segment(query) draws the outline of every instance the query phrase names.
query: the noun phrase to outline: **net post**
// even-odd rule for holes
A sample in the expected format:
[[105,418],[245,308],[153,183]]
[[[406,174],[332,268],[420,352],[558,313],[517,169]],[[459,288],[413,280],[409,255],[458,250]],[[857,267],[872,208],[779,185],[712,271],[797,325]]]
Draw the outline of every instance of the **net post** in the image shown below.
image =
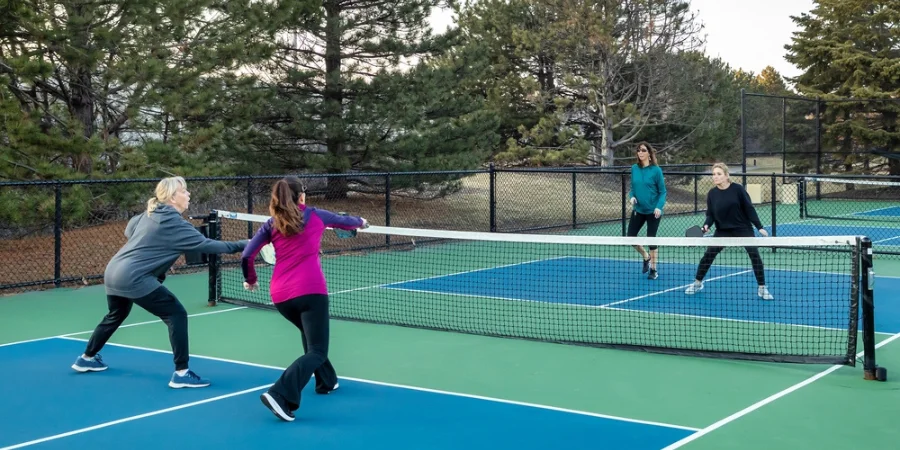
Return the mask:
[[867,237],[862,237],[860,241],[861,277],[860,289],[862,302],[861,306],[862,314],[864,355],[863,360],[864,376],[865,380],[876,380],[878,370],[875,357],[874,303],[874,273],[872,241]]
[[[215,254],[210,254],[208,258],[208,307],[216,306],[218,299],[220,281],[219,264],[219,255]],[[221,236],[221,232],[218,225],[218,211],[212,210],[206,219],[208,226],[208,235],[209,239],[220,240]]]

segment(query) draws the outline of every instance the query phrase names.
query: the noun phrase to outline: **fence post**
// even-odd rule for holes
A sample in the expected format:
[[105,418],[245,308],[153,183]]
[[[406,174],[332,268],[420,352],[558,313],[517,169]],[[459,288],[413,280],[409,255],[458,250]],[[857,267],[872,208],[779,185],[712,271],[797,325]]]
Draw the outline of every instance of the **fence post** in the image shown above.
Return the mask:
[[[254,176],[250,175],[247,180],[247,211],[249,214],[253,214],[253,200],[252,187],[253,177]],[[248,220],[247,225],[248,239],[253,239],[253,223]]]
[[626,204],[627,200],[626,177],[626,173],[622,171],[621,176],[621,230],[622,236],[626,236],[627,232],[626,227]]
[[771,204],[771,224],[772,236],[776,236],[777,210],[777,203],[776,198],[777,194],[776,183],[777,178],[775,173],[773,172],[771,176],[770,200]]
[[[782,172],[783,174],[787,172],[786,169],[786,98],[782,96]],[[782,183],[786,182],[783,178]]]
[[746,131],[745,100],[745,90],[743,87],[740,91],[740,101],[741,111],[740,116],[741,138],[742,162],[742,185],[746,186],[747,158],[747,144]]
[[698,214],[699,211],[698,206],[698,199],[699,195],[698,188],[698,180],[699,176],[698,174],[694,174],[693,179],[694,183],[694,214]]
[[[391,227],[391,173],[387,173],[385,176],[385,227]],[[390,246],[391,242],[390,234],[385,234],[385,242],[386,246]]]
[[490,232],[496,232],[496,200],[495,196],[496,182],[495,183],[496,174],[494,164],[490,162],[489,167],[489,226]]
[[574,230],[577,226],[577,198],[576,177],[576,173],[573,169],[572,174],[572,227]]
[[[818,96],[816,97],[815,116],[815,127],[816,163],[816,174],[821,176],[821,161],[822,157],[821,140],[820,100]],[[820,183],[816,181],[816,200],[821,200],[821,192]]]
[[54,188],[55,202],[54,235],[54,284],[57,288],[61,287],[61,264],[62,252],[61,248],[62,230],[62,187],[61,183],[56,183]]

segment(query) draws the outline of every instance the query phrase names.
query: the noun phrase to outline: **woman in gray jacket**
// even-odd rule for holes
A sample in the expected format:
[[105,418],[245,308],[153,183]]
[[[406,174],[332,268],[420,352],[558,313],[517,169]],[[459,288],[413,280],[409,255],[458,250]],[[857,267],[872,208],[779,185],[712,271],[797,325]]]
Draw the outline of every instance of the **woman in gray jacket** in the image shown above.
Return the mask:
[[79,372],[103,371],[108,368],[98,353],[128,316],[134,303],[161,319],[168,327],[175,367],[169,386],[175,388],[209,386],[209,382],[190,370],[188,365],[189,349],[186,311],[177,298],[162,284],[166,273],[182,253],[189,252],[213,254],[237,253],[243,250],[248,241],[226,242],[209,239],[183,218],[182,213],[189,207],[190,194],[182,177],[163,178],[157,185],[155,196],[149,200],[147,210],[129,221],[125,229],[126,243],[113,257],[105,269],[104,280],[109,311],[93,332],[83,355],[78,357],[71,368]]

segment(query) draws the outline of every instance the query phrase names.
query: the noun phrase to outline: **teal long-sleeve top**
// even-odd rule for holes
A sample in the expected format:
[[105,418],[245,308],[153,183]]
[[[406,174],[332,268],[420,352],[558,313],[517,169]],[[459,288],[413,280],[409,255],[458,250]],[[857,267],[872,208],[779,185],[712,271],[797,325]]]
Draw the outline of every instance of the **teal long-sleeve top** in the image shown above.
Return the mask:
[[632,197],[637,199],[637,203],[634,206],[634,211],[643,214],[652,214],[656,208],[663,212],[667,193],[663,173],[660,167],[656,165],[649,165],[643,168],[638,164],[634,164],[631,169],[631,188],[628,194],[628,202]]

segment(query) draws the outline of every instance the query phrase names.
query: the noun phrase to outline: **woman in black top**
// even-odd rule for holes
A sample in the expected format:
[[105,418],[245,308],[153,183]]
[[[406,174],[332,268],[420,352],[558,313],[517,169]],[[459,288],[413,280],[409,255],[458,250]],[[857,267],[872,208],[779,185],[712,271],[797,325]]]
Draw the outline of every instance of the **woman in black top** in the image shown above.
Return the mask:
[[[768,236],[744,187],[730,181],[728,168],[725,164],[717,163],[713,165],[712,176],[715,187],[708,192],[706,219],[703,228],[704,233],[709,231],[711,225],[715,224],[716,229],[714,237],[754,237],[754,226],[762,236]],[[695,282],[686,289],[685,294],[691,295],[702,289],[704,285],[702,281],[716,257],[724,247],[709,247],[702,258],[696,273]],[[744,248],[749,255],[758,285],[758,295],[765,300],[773,299],[765,284],[764,268],[762,259],[757,248],[748,246]]]

